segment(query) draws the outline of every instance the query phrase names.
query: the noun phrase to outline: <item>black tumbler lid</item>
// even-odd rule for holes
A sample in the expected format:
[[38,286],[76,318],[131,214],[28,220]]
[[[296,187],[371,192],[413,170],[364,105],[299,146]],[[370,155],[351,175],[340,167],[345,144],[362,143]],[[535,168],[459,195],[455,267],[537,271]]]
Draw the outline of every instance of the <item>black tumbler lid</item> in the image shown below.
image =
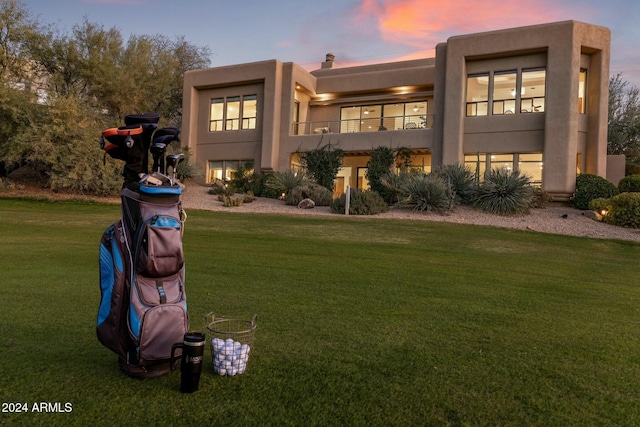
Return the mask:
[[205,337],[204,333],[198,332],[189,332],[184,335],[184,345],[193,346],[204,346],[205,341]]

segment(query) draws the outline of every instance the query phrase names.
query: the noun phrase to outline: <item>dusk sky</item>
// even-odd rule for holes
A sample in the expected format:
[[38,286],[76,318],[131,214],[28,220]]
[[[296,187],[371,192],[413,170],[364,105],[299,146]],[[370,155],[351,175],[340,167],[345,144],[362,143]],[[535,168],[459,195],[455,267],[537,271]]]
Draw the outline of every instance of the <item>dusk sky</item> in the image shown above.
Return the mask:
[[314,2],[301,0],[244,0],[238,1],[202,0],[23,0],[23,3],[40,24],[52,24],[62,31],[68,31],[85,20],[119,30],[126,40],[131,34],[146,35],[162,34],[172,38],[182,36],[193,45],[210,47],[212,67],[274,59],[284,62],[294,62],[309,70],[318,69],[327,52],[335,53],[338,67],[429,57],[433,57],[436,44],[446,41],[451,36],[558,21],[574,20],[608,27],[612,33],[611,76],[622,72],[622,78],[640,88],[640,2],[636,0],[517,0],[323,0]]

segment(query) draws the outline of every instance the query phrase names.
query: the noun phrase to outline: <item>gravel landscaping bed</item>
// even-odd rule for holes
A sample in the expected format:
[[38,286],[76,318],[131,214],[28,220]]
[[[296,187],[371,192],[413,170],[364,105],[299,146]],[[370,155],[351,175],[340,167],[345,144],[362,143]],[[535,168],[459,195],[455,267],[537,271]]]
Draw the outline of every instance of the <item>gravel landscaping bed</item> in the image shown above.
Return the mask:
[[[526,216],[505,217],[483,213],[466,206],[460,206],[446,215],[430,212],[415,212],[408,209],[393,207],[387,212],[371,216],[360,216],[356,218],[375,218],[446,222],[501,227],[549,233],[608,239],[616,239],[640,242],[640,230],[620,227],[607,224],[591,219],[586,212],[565,206],[553,206],[540,209],[534,209]],[[224,207],[215,195],[208,194],[209,187],[198,185],[189,185],[183,193],[183,205],[187,211],[193,209],[230,212],[263,213],[297,215],[323,215],[337,217],[339,215],[331,213],[328,207],[317,207],[310,209],[300,209],[295,206],[290,206],[279,200],[264,198],[258,198],[253,202],[236,207]],[[104,198],[57,193],[47,190],[30,187],[13,189],[2,189],[0,195],[20,197],[39,197],[57,199],[87,199],[120,203],[120,199],[116,197]]]

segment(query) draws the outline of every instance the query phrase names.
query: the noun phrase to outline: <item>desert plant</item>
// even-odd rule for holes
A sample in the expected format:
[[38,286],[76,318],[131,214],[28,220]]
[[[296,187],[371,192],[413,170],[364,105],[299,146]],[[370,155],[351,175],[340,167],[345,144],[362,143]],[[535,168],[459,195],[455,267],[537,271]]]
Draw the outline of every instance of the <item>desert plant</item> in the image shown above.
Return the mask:
[[406,171],[402,171],[399,173],[388,172],[387,174],[380,177],[379,182],[384,188],[383,192],[387,197],[382,196],[389,204],[398,203],[401,199],[403,195],[403,188],[410,178],[410,173]]
[[391,148],[384,146],[380,146],[372,150],[365,174],[366,179],[368,180],[370,189],[378,193],[388,202],[392,202],[392,195],[388,194],[386,186],[381,182],[381,178],[386,177],[390,174],[394,163],[394,154]]
[[332,148],[330,143],[321,147],[315,149],[300,153],[300,157],[306,169],[307,173],[315,182],[333,192],[334,181],[341,166],[344,155],[344,150],[337,148]]
[[602,220],[609,224],[635,229],[640,228],[640,193],[636,192],[623,192],[608,199],[598,198],[591,201],[589,208],[597,212],[602,215]]
[[451,186],[451,189],[455,195],[456,203],[467,205],[471,204],[478,184],[473,172],[463,164],[457,163],[444,165],[435,172],[436,175],[440,177]]
[[294,206],[298,205],[301,200],[308,198],[314,201],[316,206],[329,206],[332,200],[333,195],[332,191],[320,185],[312,183],[308,183],[308,184],[301,186],[295,188],[285,195],[285,204]]
[[[354,188],[350,189],[349,210],[349,215],[373,215],[388,211],[388,205],[378,193],[372,190],[365,190]],[[332,213],[344,214],[346,207],[346,193],[331,201],[330,209]]]
[[291,192],[294,188],[306,185],[307,181],[305,174],[299,171],[295,171],[292,169],[288,169],[283,171],[277,171],[269,174],[265,179],[264,183],[265,187],[277,193],[278,197],[282,194],[286,195]]
[[454,204],[454,197],[450,191],[449,187],[443,179],[433,174],[426,175],[409,175],[406,183],[402,188],[402,199],[399,203],[400,206],[408,207],[418,211],[434,211],[443,213],[453,208]]
[[189,150],[185,148],[184,153],[186,158],[176,166],[176,176],[179,180],[184,181],[188,179],[196,178],[202,176],[202,170],[197,164],[192,162]]
[[216,179],[209,189],[208,194],[216,195],[220,195],[231,196],[235,193],[235,189],[227,184],[223,181],[219,179]]
[[589,209],[589,202],[594,199],[599,198],[609,198],[619,193],[618,190],[614,184],[604,178],[597,175],[589,174],[579,174],[576,179],[576,190],[572,198],[573,206],[577,209],[585,210]]
[[218,200],[222,202],[224,207],[238,207],[242,205],[243,203],[243,197],[228,196],[223,194],[222,194],[218,196]]
[[625,165],[625,175],[631,175],[640,174],[640,164],[627,162]]
[[537,209],[544,208],[545,206],[553,201],[552,195],[545,191],[539,186],[533,186],[533,196],[530,205],[531,208],[535,208]]
[[517,170],[509,170],[505,168],[497,168],[491,170],[486,176],[484,181],[479,185],[475,196],[473,204],[475,208],[489,213],[501,215],[516,215],[528,213],[530,208],[533,195],[533,189],[530,180],[527,176],[522,174]]
[[240,193],[244,193],[252,190],[254,181],[256,180],[256,175],[254,171],[254,161],[246,161],[244,162],[239,162],[238,166],[233,171],[229,185],[234,188],[236,192]]
[[634,174],[632,175],[628,175],[621,179],[618,184],[618,189],[620,193],[629,192],[640,192],[640,174]]

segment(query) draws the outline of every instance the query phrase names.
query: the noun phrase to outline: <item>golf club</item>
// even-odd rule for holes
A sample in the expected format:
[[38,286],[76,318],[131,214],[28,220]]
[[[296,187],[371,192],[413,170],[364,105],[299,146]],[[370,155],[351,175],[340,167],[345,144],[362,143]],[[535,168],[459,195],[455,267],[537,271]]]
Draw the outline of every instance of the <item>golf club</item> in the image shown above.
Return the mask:
[[169,167],[172,167],[171,184],[173,186],[175,182],[175,180],[177,165],[185,159],[185,155],[182,153],[178,153],[176,154],[169,154],[166,158],[166,162],[167,172]]

